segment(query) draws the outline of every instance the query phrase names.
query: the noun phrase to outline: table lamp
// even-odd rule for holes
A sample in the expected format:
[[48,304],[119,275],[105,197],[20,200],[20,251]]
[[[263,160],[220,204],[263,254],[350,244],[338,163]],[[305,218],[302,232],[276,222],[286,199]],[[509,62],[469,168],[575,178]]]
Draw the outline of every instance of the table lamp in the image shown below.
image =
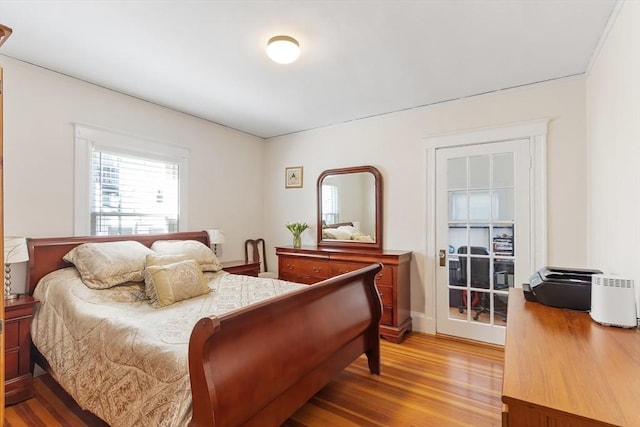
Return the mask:
[[224,231],[220,229],[211,229],[206,231],[209,235],[210,243],[212,244],[213,248],[214,254],[218,255],[217,250],[217,245],[225,243],[225,238]]
[[19,294],[13,294],[11,290],[11,264],[25,262],[29,260],[28,250],[25,237],[11,237],[9,236],[4,238],[4,252],[5,274],[5,278],[4,299],[15,299]]

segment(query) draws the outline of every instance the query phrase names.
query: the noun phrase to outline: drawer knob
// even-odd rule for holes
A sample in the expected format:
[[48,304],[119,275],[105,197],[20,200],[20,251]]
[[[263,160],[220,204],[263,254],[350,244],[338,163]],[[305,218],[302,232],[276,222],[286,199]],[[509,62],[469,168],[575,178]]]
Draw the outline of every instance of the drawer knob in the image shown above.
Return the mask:
[[323,270],[322,269],[321,267],[312,267],[312,270],[316,273],[318,273]]
[[381,273],[377,274],[375,278],[378,280],[382,278],[384,276],[382,275],[384,274]]
[[287,269],[289,270],[293,270],[295,266],[290,264],[287,264]]

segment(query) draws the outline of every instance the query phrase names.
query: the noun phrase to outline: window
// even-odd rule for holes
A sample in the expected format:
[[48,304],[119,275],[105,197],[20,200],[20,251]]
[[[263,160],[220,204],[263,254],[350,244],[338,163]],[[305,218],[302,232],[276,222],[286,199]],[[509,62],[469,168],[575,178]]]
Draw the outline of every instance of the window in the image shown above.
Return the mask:
[[186,149],[88,127],[76,125],[76,210],[75,235],[117,235],[173,232],[186,229],[182,206],[186,205],[186,187],[180,178],[186,175],[188,153]]
[[339,222],[339,218],[338,187],[334,185],[322,185],[322,218],[323,224],[334,224]]

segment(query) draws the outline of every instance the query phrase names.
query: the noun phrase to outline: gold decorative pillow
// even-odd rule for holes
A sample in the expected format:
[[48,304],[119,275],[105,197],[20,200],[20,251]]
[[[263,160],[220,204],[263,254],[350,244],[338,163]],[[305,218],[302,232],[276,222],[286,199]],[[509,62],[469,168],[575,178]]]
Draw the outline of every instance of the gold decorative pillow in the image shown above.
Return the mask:
[[144,272],[145,280],[145,291],[149,298],[152,306],[158,308],[170,305],[176,302],[206,294],[210,291],[204,276],[198,264],[195,260],[188,260],[159,266],[150,266],[146,268]]
[[222,266],[213,251],[207,246],[199,241],[191,240],[158,240],[152,244],[151,249],[160,255],[171,255],[182,254],[187,255],[188,259],[195,259],[199,264],[203,271],[212,271],[214,272],[222,270]]
[[74,264],[79,273],[84,284],[88,287],[94,289],[106,289],[127,282],[143,282],[146,256],[153,253],[153,251],[137,241],[118,241],[116,242],[105,242],[85,243],[75,247],[62,258],[66,261]]
[[[154,253],[146,256],[146,267],[155,266],[162,266],[182,261],[185,261],[189,259],[187,255],[183,254],[159,255]],[[145,292],[147,299],[151,299],[156,298],[151,292],[155,292],[152,286],[145,286]]]
[[160,266],[175,263],[177,262],[189,260],[189,257],[185,254],[179,254],[159,255],[154,253],[146,256],[146,267],[153,266]]

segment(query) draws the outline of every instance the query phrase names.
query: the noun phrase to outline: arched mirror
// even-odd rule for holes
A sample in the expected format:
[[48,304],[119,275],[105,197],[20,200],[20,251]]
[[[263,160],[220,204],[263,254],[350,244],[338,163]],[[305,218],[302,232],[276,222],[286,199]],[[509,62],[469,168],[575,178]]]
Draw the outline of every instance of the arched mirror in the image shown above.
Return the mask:
[[327,170],[321,173],[317,182],[317,198],[318,202],[317,223],[317,238],[318,246],[331,247],[354,247],[373,250],[382,249],[382,177],[379,171],[373,166],[360,166],[355,167]]

